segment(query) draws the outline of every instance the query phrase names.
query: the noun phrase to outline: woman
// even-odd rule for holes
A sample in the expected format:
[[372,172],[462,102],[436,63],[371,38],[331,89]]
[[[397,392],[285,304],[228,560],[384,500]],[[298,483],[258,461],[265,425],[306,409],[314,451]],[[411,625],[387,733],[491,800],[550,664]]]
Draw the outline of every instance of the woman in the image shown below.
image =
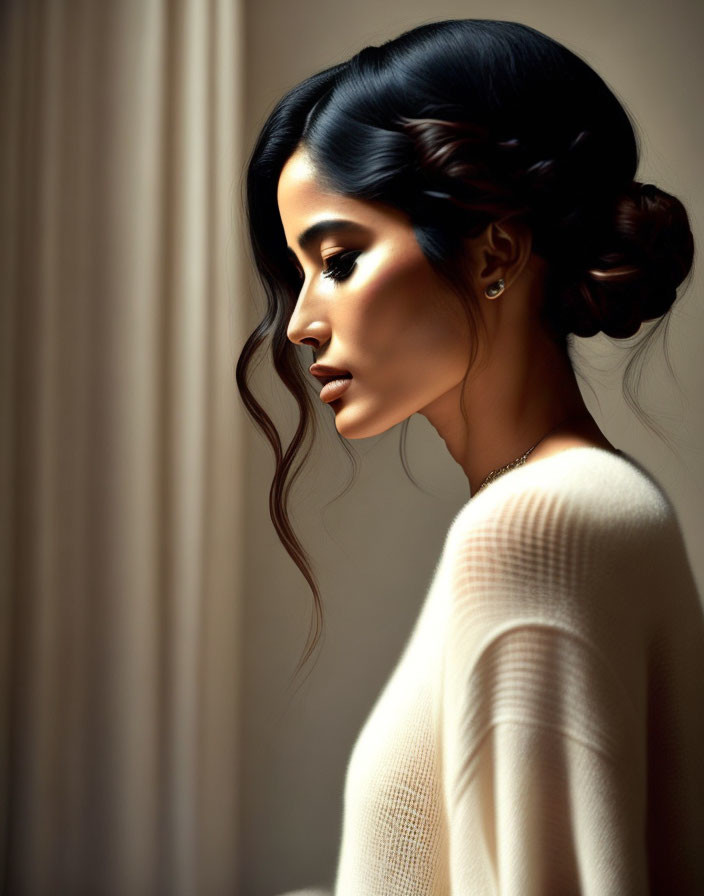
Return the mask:
[[[359,734],[347,768],[342,838],[334,888],[336,896],[375,894],[589,894],[704,893],[704,723],[698,694],[704,681],[704,619],[675,512],[661,488],[643,468],[609,442],[586,409],[569,359],[570,334],[630,337],[647,321],[664,319],[692,265],[693,241],[683,204],[654,186],[635,181],[639,152],[629,117],[605,83],[584,61],[550,38],[523,24],[484,20],[451,20],[423,25],[307,79],[279,101],[260,133],[248,167],[247,200],[253,255],[270,304],[265,318],[245,345],[236,370],[243,401],[277,451],[271,514],[285,546],[320,596],[283,509],[284,480],[312,413],[300,347],[313,348],[311,374],[326,383],[320,393],[343,439],[371,437],[420,412],[433,424],[467,477],[471,496],[450,527],[426,600],[406,648]],[[301,427],[285,456],[273,425],[246,386],[246,372],[253,352],[271,331],[275,368],[300,405]]]

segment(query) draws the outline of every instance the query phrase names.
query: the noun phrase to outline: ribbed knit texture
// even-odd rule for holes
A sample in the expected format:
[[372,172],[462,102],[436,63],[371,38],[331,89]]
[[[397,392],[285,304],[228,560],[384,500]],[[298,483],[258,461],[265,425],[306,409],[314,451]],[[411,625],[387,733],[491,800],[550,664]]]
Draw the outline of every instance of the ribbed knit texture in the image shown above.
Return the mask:
[[704,616],[674,509],[658,484],[631,457],[579,446],[508,471],[463,506],[451,524],[425,602],[401,657],[362,727],[349,758],[344,793],[343,825],[334,896],[570,896],[642,896],[646,894],[704,894]]

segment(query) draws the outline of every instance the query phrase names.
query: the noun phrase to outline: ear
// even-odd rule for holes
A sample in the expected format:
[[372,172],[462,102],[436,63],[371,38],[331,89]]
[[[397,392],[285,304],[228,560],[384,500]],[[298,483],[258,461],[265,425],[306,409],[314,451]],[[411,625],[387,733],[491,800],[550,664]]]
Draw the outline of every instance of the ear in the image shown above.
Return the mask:
[[483,293],[485,289],[500,279],[504,280],[506,290],[517,278],[531,255],[532,241],[531,232],[524,222],[515,217],[508,216],[490,223],[480,235],[465,240],[465,249],[470,268],[478,290]]

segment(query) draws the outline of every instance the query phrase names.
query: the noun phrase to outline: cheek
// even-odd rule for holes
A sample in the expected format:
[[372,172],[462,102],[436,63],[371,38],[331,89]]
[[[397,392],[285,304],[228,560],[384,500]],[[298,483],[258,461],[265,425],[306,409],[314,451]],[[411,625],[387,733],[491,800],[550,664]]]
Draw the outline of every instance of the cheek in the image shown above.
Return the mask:
[[379,357],[382,352],[387,363],[409,364],[409,359],[421,367],[424,362],[466,353],[462,346],[466,343],[465,319],[457,298],[449,295],[447,286],[439,283],[437,277],[422,256],[409,258],[399,254],[390,253],[385,257],[380,259],[359,283],[354,299],[354,340],[362,354]]

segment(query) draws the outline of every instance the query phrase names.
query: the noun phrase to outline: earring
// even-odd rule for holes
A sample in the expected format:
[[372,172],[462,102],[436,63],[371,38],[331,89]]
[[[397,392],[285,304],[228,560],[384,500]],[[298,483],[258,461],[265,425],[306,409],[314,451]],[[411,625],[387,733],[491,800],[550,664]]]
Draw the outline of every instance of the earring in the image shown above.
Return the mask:
[[500,278],[494,283],[485,289],[485,296],[488,298],[493,299],[499,296],[504,290],[505,286],[505,282],[503,278]]

